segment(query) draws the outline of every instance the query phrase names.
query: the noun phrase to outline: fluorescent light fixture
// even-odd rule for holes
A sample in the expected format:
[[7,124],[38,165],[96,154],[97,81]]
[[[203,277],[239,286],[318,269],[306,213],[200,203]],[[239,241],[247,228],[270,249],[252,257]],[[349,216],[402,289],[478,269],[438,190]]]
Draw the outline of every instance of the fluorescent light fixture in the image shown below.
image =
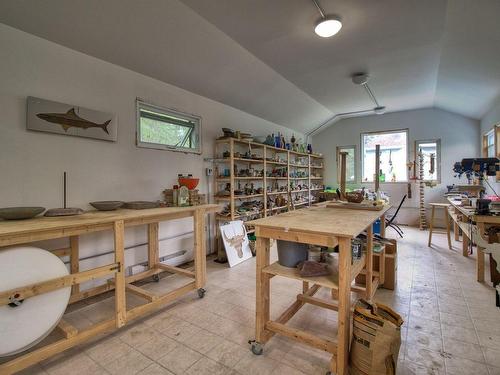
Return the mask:
[[339,32],[342,27],[342,24],[339,18],[335,16],[331,16],[324,18],[320,19],[315,28],[315,32],[317,35],[325,38],[333,36]]

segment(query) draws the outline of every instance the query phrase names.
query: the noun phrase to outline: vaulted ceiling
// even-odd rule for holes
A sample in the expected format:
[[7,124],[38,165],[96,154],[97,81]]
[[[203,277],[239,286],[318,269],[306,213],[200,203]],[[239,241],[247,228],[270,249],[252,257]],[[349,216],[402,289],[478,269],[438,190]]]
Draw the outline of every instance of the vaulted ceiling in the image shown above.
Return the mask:
[[473,118],[481,118],[500,93],[500,30],[498,26],[500,0],[320,0],[325,12],[342,16],[343,28],[335,37],[324,39],[315,35],[313,29],[319,15],[311,0],[43,0],[0,1],[0,22],[82,52],[180,87],[299,131],[308,131],[338,113],[369,109],[374,106],[362,88],[352,84],[350,77],[353,72],[365,71],[370,74],[370,86],[380,103],[390,111],[396,111],[435,106]]

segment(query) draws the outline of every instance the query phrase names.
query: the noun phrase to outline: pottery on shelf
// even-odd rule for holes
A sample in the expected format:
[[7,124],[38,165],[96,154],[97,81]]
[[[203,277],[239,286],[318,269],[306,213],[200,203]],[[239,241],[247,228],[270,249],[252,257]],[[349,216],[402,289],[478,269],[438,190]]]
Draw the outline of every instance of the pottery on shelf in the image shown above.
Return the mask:
[[90,202],[89,204],[95,208],[100,211],[110,211],[115,210],[123,206],[125,202],[119,201],[98,201],[94,202]]
[[197,186],[199,182],[199,178],[187,177],[179,177],[178,180],[180,186],[184,186],[188,188],[190,190],[194,190]]
[[53,208],[55,209],[50,209],[45,212],[44,216],[49,217],[70,216],[80,215],[84,213],[84,211],[80,208]]
[[0,218],[7,220],[22,220],[32,218],[36,216],[45,211],[45,207],[8,207],[6,208],[0,208]]
[[131,209],[146,209],[155,208],[159,207],[159,202],[145,201],[133,201],[129,202],[125,202],[124,204],[124,208]]

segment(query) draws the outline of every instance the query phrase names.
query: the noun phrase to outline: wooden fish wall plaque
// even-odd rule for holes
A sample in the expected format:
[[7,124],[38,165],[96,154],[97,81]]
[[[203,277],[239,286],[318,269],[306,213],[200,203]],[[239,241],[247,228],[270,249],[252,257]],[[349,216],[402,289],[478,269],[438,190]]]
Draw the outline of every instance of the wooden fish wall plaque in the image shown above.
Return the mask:
[[33,97],[27,97],[27,129],[37,131],[91,138],[109,141],[117,141],[117,120],[115,115],[68,104],[61,103]]

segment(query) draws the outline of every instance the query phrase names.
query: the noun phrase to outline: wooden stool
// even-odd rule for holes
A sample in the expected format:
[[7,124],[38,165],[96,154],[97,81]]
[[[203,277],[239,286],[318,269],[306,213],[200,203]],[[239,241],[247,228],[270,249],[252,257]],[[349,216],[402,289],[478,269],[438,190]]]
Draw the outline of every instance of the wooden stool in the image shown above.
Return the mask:
[[[429,225],[429,232],[428,247],[431,247],[431,243],[432,237],[433,232],[440,233],[446,233],[448,242],[449,249],[452,249],[450,233],[450,225],[448,208],[451,204],[443,203],[429,203],[432,209],[431,214],[431,219]],[[444,217],[446,225],[446,232],[434,230],[434,226],[435,208],[440,208],[444,210]]]

